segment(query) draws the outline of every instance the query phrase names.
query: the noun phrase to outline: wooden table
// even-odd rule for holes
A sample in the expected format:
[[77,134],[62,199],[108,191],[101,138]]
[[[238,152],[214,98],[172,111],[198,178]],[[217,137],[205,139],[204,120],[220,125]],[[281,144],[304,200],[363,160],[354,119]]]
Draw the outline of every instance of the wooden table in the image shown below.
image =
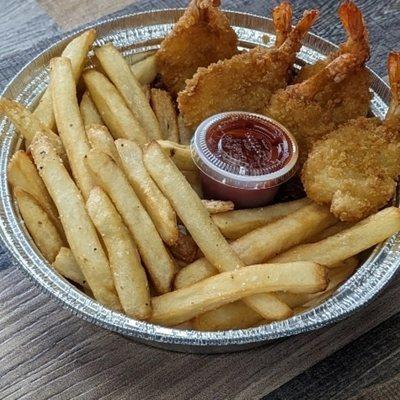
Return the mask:
[[[372,304],[345,321],[319,331],[276,342],[258,349],[240,353],[221,355],[196,355],[172,353],[137,344],[85,322],[72,315],[42,293],[16,268],[11,266],[6,250],[0,248],[0,399],[142,399],[256,399],[265,396],[265,399],[400,399],[400,363],[398,355],[400,340],[400,278],[396,279]],[[15,0],[11,2],[2,0],[0,10],[0,87],[4,86],[25,63],[68,31],[108,15],[185,5],[183,1],[160,1],[100,0]],[[369,27],[373,51],[370,64],[380,75],[386,75],[386,58],[388,51],[396,47],[400,39],[398,20],[400,16],[400,4],[398,0],[385,1],[359,0]],[[343,40],[343,33],[336,17],[337,1],[309,1],[293,1],[297,17],[307,3],[318,6],[322,13],[314,32],[335,42]],[[224,2],[225,8],[268,15],[275,2],[234,0]]]

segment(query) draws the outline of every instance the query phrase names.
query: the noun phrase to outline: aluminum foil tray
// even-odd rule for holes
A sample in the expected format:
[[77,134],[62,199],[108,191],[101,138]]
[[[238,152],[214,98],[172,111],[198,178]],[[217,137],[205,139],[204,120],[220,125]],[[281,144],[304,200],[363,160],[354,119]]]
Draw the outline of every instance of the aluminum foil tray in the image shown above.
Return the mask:
[[[81,292],[55,272],[40,254],[27,232],[13,202],[6,178],[7,165],[10,157],[20,145],[20,139],[8,121],[3,118],[0,122],[0,237],[13,257],[14,266],[20,268],[38,286],[66,308],[85,320],[143,343],[176,351],[212,353],[243,350],[277,339],[317,329],[347,317],[372,299],[390,281],[400,265],[400,235],[396,235],[375,248],[357,272],[324,303],[312,310],[283,321],[248,329],[216,332],[201,332],[166,328],[135,320],[105,308]],[[92,25],[98,32],[97,46],[112,41],[128,59],[132,54],[156,48],[184,11],[175,9],[128,15]],[[2,95],[16,100],[29,107],[33,108],[49,82],[48,64],[51,57],[60,55],[62,50],[73,36],[65,38],[44,51],[24,67],[5,89]],[[271,46],[274,40],[272,20],[252,15],[232,12],[226,13],[240,40],[240,47],[244,49],[260,45]],[[333,44],[310,33],[299,54],[299,63],[313,63],[335,48]],[[373,95],[371,113],[382,118],[388,109],[389,87],[371,70]]]

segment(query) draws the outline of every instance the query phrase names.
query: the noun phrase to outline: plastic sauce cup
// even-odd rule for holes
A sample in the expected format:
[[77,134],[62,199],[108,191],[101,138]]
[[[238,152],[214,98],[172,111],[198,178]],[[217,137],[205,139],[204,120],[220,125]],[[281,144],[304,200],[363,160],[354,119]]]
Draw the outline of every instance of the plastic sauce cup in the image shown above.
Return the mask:
[[193,159],[199,170],[204,196],[209,199],[232,200],[237,208],[259,207],[272,202],[280,185],[292,177],[297,172],[298,147],[294,138],[285,127],[272,119],[261,115],[239,111],[217,114],[207,119],[198,126],[191,143],[191,152]]

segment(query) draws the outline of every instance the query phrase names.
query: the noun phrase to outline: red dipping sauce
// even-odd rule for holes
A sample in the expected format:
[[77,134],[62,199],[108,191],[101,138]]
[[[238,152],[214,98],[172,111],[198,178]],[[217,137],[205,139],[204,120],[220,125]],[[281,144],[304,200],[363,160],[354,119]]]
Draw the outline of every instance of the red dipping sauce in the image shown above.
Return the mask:
[[191,149],[194,161],[199,169],[205,197],[211,199],[232,200],[238,208],[258,207],[271,203],[280,185],[295,175],[298,156],[298,148],[293,136],[279,123],[265,116],[243,112],[226,112],[209,118],[199,125],[192,140]]

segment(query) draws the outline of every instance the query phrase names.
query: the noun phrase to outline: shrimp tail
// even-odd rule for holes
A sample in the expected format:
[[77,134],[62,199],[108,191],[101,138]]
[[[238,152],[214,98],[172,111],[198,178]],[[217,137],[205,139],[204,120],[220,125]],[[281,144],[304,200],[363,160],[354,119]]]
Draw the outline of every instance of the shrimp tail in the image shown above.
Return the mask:
[[275,47],[278,48],[281,46],[286,39],[292,28],[292,8],[290,2],[285,0],[280,4],[273,9],[272,15],[275,31],[276,38],[275,43]]
[[315,21],[319,14],[318,10],[306,10],[303,15],[303,16],[296,26],[291,30],[286,39],[279,48],[279,52],[287,55],[294,60],[296,54],[300,49],[302,44],[301,42],[303,38],[307,33]]
[[368,59],[370,55],[370,49],[368,41],[368,33],[363,16],[361,12],[352,0],[345,0],[340,6],[338,11],[339,17],[346,32],[348,37],[347,41],[340,46],[339,54],[350,53],[354,54],[359,60],[360,64],[364,64]]
[[389,108],[385,119],[385,123],[389,125],[398,129],[400,128],[400,52],[391,52],[388,57],[388,72],[389,80],[391,91],[391,100]]
[[358,65],[357,58],[351,54],[343,54],[331,61],[323,70],[301,83],[292,86],[295,94],[304,98],[312,99],[317,93],[324,89],[327,84],[332,82],[339,83],[347,77],[350,73],[356,69]]
[[193,0],[192,5],[194,9],[198,14],[199,15],[199,19],[208,22],[210,17],[209,14],[210,9],[219,7],[221,5],[221,1],[219,0]]

